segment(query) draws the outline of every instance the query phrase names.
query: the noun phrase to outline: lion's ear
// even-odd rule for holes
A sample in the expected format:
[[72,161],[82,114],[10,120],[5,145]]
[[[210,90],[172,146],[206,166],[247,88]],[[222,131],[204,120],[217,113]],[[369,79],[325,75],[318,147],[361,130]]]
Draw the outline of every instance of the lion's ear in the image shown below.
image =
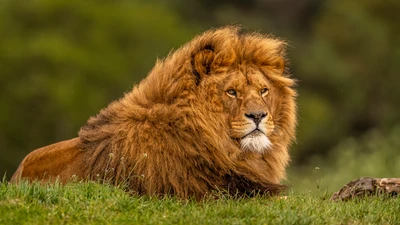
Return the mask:
[[215,52],[210,49],[204,49],[194,55],[192,60],[192,64],[194,68],[194,71],[196,75],[201,76],[198,78],[200,78],[205,75],[210,75],[211,73],[212,64],[214,60],[215,56]]

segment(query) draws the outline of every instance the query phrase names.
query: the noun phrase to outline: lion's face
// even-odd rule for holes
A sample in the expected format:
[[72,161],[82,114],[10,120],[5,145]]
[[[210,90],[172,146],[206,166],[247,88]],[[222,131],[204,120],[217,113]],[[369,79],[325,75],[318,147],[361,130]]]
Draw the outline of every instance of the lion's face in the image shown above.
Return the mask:
[[274,88],[272,84],[264,74],[255,66],[247,66],[228,72],[226,79],[222,82],[221,95],[225,113],[229,115],[229,120],[230,134],[232,138],[239,141],[242,150],[259,152],[261,153],[269,148],[272,144],[269,137],[273,132],[275,127],[274,122],[273,110]]
[[255,35],[245,36],[229,39],[218,39],[216,33],[213,37],[219,40],[214,43],[201,42],[199,49],[194,52],[190,61],[192,67],[190,71],[195,76],[196,84],[201,86],[197,90],[201,100],[207,103],[209,111],[223,112],[225,118],[212,118],[211,123],[221,120],[219,132],[223,132],[236,142],[243,151],[249,151],[263,153],[269,149],[281,149],[280,146],[287,146],[294,138],[296,121],[295,90],[291,88],[295,85],[295,81],[289,76],[286,64],[285,51],[286,44],[280,40],[267,38]]

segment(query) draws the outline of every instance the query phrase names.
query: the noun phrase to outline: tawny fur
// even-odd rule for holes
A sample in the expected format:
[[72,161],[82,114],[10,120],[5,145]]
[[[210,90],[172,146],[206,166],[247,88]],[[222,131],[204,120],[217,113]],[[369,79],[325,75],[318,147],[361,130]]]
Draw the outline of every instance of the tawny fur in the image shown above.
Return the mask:
[[[286,44],[281,40],[256,33],[244,34],[239,27],[230,26],[208,31],[198,36],[163,60],[158,61],[147,77],[122,98],[113,102],[96,116],[90,118],[85,126],[81,128],[78,138],[44,147],[29,154],[24,160],[13,177],[12,182],[22,178],[31,180],[38,179],[45,180],[58,178],[65,183],[74,176],[82,179],[105,180],[114,184],[125,183],[133,193],[161,196],[174,195],[183,199],[192,197],[199,199],[216,190],[223,190],[233,194],[249,194],[258,192],[276,194],[285,187],[279,184],[285,177],[285,169],[289,160],[288,148],[295,137],[296,115],[294,80],[289,77],[285,54]],[[235,120],[232,115],[239,115],[244,110],[258,109],[264,98],[251,96],[243,100],[243,104],[238,104],[239,100],[228,98],[223,85],[234,78],[233,74],[255,73],[253,70],[263,74],[270,84],[271,97],[269,97],[268,138],[272,144],[264,151],[247,151],[240,148],[240,137],[235,136]]]

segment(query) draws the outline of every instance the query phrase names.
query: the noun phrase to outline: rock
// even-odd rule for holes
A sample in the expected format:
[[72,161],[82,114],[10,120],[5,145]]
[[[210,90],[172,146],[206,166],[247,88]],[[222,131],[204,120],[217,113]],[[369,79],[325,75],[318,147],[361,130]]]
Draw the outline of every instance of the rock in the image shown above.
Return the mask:
[[359,197],[363,197],[372,196],[379,194],[384,194],[388,196],[395,196],[400,193],[400,178],[379,178],[363,177],[352,181],[347,184],[338,191],[332,195],[331,200],[336,201],[344,201],[355,198]]

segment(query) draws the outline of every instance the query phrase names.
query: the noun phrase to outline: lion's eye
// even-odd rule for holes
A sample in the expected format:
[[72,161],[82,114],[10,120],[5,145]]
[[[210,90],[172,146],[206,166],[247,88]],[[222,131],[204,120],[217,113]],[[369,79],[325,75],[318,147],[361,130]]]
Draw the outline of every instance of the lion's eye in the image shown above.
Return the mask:
[[237,93],[234,89],[230,89],[226,91],[227,95],[231,97],[237,97]]
[[269,89],[267,88],[262,88],[260,91],[261,95],[264,96],[268,94]]

